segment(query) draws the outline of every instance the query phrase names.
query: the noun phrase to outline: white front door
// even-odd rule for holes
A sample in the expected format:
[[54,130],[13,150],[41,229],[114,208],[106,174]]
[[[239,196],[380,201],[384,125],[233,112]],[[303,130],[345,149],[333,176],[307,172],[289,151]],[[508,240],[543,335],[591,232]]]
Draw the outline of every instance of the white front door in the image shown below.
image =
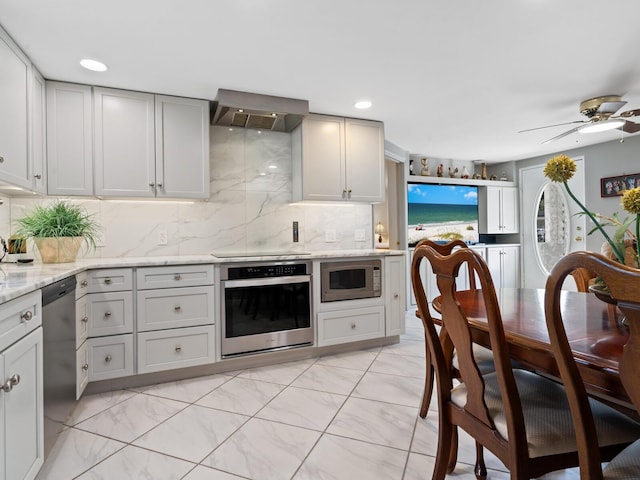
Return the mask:
[[[522,275],[524,288],[544,288],[549,271],[554,263],[553,258],[557,260],[568,252],[586,249],[586,220],[579,207],[568,195],[562,184],[552,184],[547,188],[550,182],[543,174],[544,164],[520,169],[522,237],[521,241]],[[584,204],[585,191],[584,180],[584,158],[575,159],[577,170],[568,183],[573,194]],[[552,193],[558,201],[550,205],[547,200],[547,209],[541,208],[540,201],[544,191],[549,201]],[[560,236],[565,239],[566,243],[561,240],[556,243],[550,242],[552,235],[556,241]],[[548,206],[554,206],[553,211]]]

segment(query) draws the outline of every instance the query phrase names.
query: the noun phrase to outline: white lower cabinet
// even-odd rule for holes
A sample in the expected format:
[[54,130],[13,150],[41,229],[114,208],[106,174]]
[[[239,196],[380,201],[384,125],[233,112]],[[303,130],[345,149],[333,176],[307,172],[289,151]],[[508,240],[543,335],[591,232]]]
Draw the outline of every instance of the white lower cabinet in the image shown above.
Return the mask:
[[137,326],[139,332],[162,329],[202,325],[210,324],[213,317],[213,290],[209,285],[199,287],[189,287],[170,289],[144,290],[137,292]]
[[215,362],[215,332],[214,325],[154,331],[142,332],[137,335],[138,347],[138,373],[147,373],[210,363]]
[[76,366],[77,370],[76,375],[76,399],[79,399],[87,386],[89,381],[89,367],[88,344],[85,340],[76,351]]
[[43,343],[41,297],[41,292],[37,290],[0,305],[0,480],[29,480],[34,479],[43,463],[44,457],[43,369]]
[[346,309],[327,312],[321,312],[317,314],[318,324],[318,346],[325,346],[356,341],[377,338],[381,337],[385,335],[385,306],[377,306]]
[[97,381],[133,375],[134,371],[133,334],[126,334],[103,337],[91,338],[87,339],[88,353],[88,381]]
[[497,246],[487,247],[486,252],[486,256],[487,264],[491,273],[494,285],[496,289],[503,288],[516,288],[520,286],[519,269],[519,246],[514,245],[510,246]]
[[404,256],[395,256],[385,258],[385,279],[384,284],[385,300],[386,318],[385,325],[387,336],[398,335],[405,333],[405,280],[406,275],[405,270],[405,260]]
[[87,295],[87,310],[90,336],[94,337],[99,336],[129,333],[133,331],[133,295],[130,290],[129,292],[112,292],[91,294]]

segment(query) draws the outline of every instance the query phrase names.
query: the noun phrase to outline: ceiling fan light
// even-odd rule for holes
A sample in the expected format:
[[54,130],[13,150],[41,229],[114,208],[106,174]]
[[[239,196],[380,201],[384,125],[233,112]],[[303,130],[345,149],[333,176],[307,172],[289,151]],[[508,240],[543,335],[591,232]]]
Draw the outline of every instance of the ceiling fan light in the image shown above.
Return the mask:
[[604,121],[591,123],[580,128],[577,130],[581,133],[594,133],[617,129],[625,124],[625,120],[621,119],[611,119]]

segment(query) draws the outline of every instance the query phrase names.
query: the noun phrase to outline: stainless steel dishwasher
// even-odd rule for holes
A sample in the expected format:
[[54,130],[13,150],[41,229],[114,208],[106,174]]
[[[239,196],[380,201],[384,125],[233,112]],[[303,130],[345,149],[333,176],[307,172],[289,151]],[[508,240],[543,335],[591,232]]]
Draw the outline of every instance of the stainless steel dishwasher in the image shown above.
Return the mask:
[[42,288],[43,363],[44,418],[44,453],[46,458],[74,405],[76,398],[76,361],[75,338],[76,333],[75,310],[75,296],[76,280],[73,276],[64,279]]

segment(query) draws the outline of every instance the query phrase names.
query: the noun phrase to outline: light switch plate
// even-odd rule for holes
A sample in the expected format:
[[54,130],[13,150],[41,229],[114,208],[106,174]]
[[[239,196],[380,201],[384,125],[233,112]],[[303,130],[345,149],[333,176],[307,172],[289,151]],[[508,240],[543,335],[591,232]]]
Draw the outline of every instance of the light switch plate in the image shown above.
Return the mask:
[[362,242],[366,241],[366,233],[364,229],[356,229],[354,232],[354,240],[357,242]]
[[336,242],[337,240],[336,234],[336,230],[332,229],[328,229],[330,230],[325,230],[325,242],[330,243]]

